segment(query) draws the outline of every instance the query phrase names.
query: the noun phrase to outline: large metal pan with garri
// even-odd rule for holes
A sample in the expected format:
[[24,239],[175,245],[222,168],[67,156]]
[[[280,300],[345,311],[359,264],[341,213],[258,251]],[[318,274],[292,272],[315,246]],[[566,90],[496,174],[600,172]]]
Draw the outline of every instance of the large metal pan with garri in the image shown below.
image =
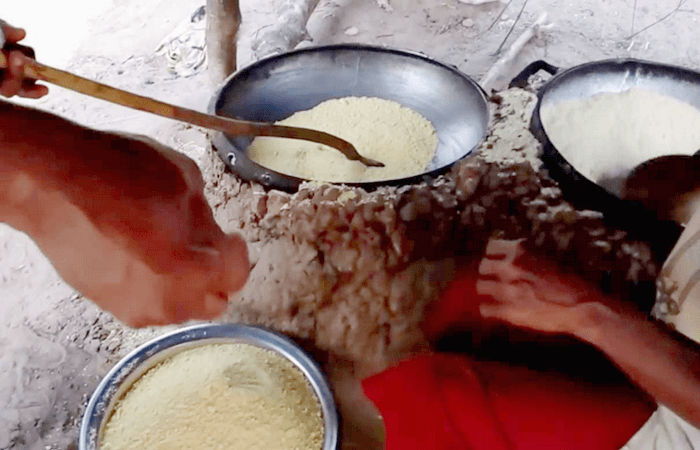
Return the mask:
[[[569,162],[575,159],[572,155],[562,153],[551,140],[547,132],[547,124],[543,122],[541,110],[569,100],[588,99],[603,93],[619,93],[634,88],[639,88],[675,98],[700,109],[700,73],[680,67],[632,59],[618,59],[593,62],[577,66],[563,71],[542,61],[532,62],[510,85],[523,87],[529,76],[542,69],[554,75],[538,92],[538,102],[533,112],[530,129],[535,136],[543,145],[542,159],[549,173],[560,185],[566,197],[578,206],[601,211],[612,224],[625,228],[640,238],[655,241],[661,254],[667,252],[680,234],[680,228],[674,224],[658,222],[649,212],[643,210],[641,206],[621,199],[620,184],[630,173],[620,173],[616,179],[592,180],[583,175],[578,168]],[[632,162],[632,167],[643,161]],[[615,148],[611,146],[610,151],[615,152]],[[593,135],[597,130],[589,130]]]
[[[229,77],[215,94],[209,106],[209,113],[245,120],[272,122],[284,119],[299,111],[310,109],[326,100],[350,96],[376,97],[394,101],[417,112],[430,121],[436,130],[438,138],[436,154],[423,173],[416,176],[384,181],[346,183],[370,189],[383,185],[396,185],[412,183],[444,173],[455,163],[473,151],[487,134],[489,123],[489,114],[486,96],[478,84],[456,69],[416,53],[366,45],[343,44],[308,48],[270,57],[252,64]],[[304,180],[268,169],[252,161],[245,153],[251,138],[234,138],[219,133],[212,139],[217,151],[229,168],[242,178],[260,183],[267,187],[294,192]]]

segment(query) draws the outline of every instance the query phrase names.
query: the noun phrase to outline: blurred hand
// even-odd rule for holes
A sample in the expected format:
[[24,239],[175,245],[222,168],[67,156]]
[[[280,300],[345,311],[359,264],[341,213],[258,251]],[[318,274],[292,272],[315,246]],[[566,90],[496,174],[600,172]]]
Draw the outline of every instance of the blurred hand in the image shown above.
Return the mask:
[[[24,79],[24,68],[26,57],[20,50],[13,50],[8,52],[4,52],[8,60],[8,68],[0,71],[0,95],[8,98],[17,95],[21,97],[36,99],[42,97],[48,93],[48,88],[43,85],[36,84],[34,80]],[[13,27],[6,23],[0,20],[0,25],[7,44],[16,44],[26,37],[26,33],[23,29]],[[27,55],[33,58],[33,54]],[[27,49],[32,53],[31,49]]]
[[[563,275],[550,265],[536,261],[523,263],[528,257],[517,242],[494,241],[489,243],[486,257],[480,266],[480,279],[477,283],[478,293],[492,297],[493,302],[480,304],[481,315],[505,321],[514,325],[557,334],[567,334],[590,344],[607,356],[630,380],[653,398],[656,403],[664,405],[695,426],[700,425],[700,346],[663,323],[652,320],[646,315],[588,285],[578,277]],[[639,424],[648,416],[643,415]]]
[[572,333],[582,326],[587,317],[580,305],[589,301],[596,292],[582,280],[572,276],[567,276],[557,271],[549,262],[531,260],[524,268],[523,263],[527,256],[519,241],[492,240],[487,246],[486,255],[479,268],[479,278],[476,284],[477,294],[491,297],[493,301],[480,304],[480,312],[483,317],[499,319],[517,326],[553,333]]
[[249,273],[246,245],[239,237],[226,235],[216,223],[203,193],[204,184],[198,168],[190,159],[153,141],[88,131],[84,132],[90,147],[75,152],[78,144],[61,136],[52,138],[63,141],[54,148],[47,162],[32,164],[31,171],[16,172],[11,183],[0,192],[0,199],[13,210],[22,210],[21,217],[8,215],[8,223],[28,233],[48,257],[65,281],[121,320],[132,326],[173,323],[193,319],[211,319],[221,314],[227,306],[229,293],[241,289]]

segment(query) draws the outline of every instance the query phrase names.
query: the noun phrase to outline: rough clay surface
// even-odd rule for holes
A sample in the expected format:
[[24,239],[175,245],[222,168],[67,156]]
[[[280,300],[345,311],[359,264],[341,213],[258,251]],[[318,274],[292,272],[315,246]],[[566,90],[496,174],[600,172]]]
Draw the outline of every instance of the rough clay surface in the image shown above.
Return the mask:
[[[226,231],[240,231],[254,249],[251,281],[230,305],[230,318],[236,321],[254,321],[315,341],[318,347],[348,356],[370,370],[423,344],[418,327],[425,309],[462,259],[479,258],[481,247],[490,236],[527,239],[532,248],[568,264],[596,282],[607,270],[622,273],[631,281],[654,279],[656,268],[646,245],[627,241],[624,232],[606,229],[598,213],[576,210],[561,197],[561,192],[544,174],[533,169],[539,146],[527,129],[526,115],[514,111],[513,105],[534,103],[534,94],[514,88],[497,95],[495,130],[472,157],[457,165],[453,172],[432,182],[399,188],[384,188],[369,193],[359,188],[307,185],[292,195],[266,190],[225,173],[223,164],[212,151],[204,173],[210,202],[214,205],[218,221]],[[503,134],[513,133],[512,140]],[[622,278],[617,287],[622,290]]]
[[[657,271],[645,245],[628,241],[622,232],[606,229],[595,213],[576,211],[562,199],[557,188],[538,171],[537,146],[525,127],[535,96],[523,91],[506,92],[493,108],[493,130],[479,156],[466,161],[434,184],[366,192],[337,187],[306,187],[293,196],[264,190],[226,175],[219,160],[212,155],[205,132],[53,88],[50,97],[27,103],[97,128],[147,134],[195,158],[206,174],[208,195],[225,230],[242,232],[249,242],[255,265],[247,288],[232,300],[226,319],[266,324],[298,337],[305,346],[325,350],[318,354],[339,392],[346,392],[339,409],[358,426],[345,442],[361,449],[378,445],[376,423],[354,393],[356,376],[379,369],[392,359],[426,346],[418,327],[421,315],[464,252],[476,257],[486,237],[494,234],[527,238],[530,246],[558,258],[595,279],[616,266],[624,278],[650,279]],[[64,284],[30,239],[0,223],[0,449],[67,449],[75,441],[82,407],[99,380],[116,360],[139,344],[170,328],[128,329]],[[41,61],[145,95],[204,111],[213,91],[204,72],[182,78],[167,68],[179,66],[178,52],[191,39],[199,43],[198,28],[187,23],[202,0],[72,0],[64,2],[25,0],[2,5],[1,18],[25,27]],[[416,50],[453,65],[479,81],[497,59],[495,52],[514,23],[523,2],[516,0],[499,16],[506,2],[474,6],[459,1],[397,0],[322,0],[307,27],[313,40],[300,45],[358,42]],[[561,68],[608,57],[634,57],[700,68],[700,54],[695,42],[698,5],[692,1],[660,23],[629,39],[633,29],[638,32],[673,10],[676,6],[660,0],[597,1],[529,0],[505,48],[546,8],[553,26],[535,37],[500,79],[499,90],[526,64],[542,57]],[[244,23],[240,35],[239,66],[252,60],[251,40],[275,19],[273,0],[242,1]],[[154,51],[169,35],[169,61]]]

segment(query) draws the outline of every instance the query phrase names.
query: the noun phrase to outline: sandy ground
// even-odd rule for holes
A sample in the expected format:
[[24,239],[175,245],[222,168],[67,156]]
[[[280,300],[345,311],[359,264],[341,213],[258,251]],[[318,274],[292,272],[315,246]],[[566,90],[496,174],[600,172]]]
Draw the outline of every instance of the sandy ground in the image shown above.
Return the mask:
[[[415,50],[449,64],[480,80],[497,59],[496,51],[507,36],[524,4],[524,9],[505,45],[505,49],[545,10],[551,27],[531,41],[496,87],[503,86],[523,65],[540,58],[562,67],[604,58],[631,57],[659,61],[700,69],[700,50],[695,44],[699,5],[691,0],[659,24],[636,34],[673,10],[677,3],[663,0],[517,0],[474,6],[467,0],[390,0],[391,11],[381,8],[375,0],[323,0],[308,24],[312,41],[301,45],[347,42],[361,42]],[[30,239],[0,223],[0,443],[0,449],[67,449],[75,439],[80,408],[110,363],[158,330],[135,331],[124,328],[63,282]],[[167,72],[164,59],[153,52],[161,41],[202,4],[204,0],[67,0],[60,2],[43,0],[4,1],[0,11],[2,19],[27,28],[31,44],[42,62],[142,94],[204,111],[213,91],[205,72],[183,78]],[[147,134],[198,159],[203,156],[205,138],[201,131],[54,88],[48,98],[28,103],[94,127]],[[258,31],[275,20],[273,0],[242,0],[244,24],[240,36],[239,67],[251,62],[250,43]],[[56,405],[55,411],[46,411],[45,404]],[[356,27],[357,34],[347,31]]]

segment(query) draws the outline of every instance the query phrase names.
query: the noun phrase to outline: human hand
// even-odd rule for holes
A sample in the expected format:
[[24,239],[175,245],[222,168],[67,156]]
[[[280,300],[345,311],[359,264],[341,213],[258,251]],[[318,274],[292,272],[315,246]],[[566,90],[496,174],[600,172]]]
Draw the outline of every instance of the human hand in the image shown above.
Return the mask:
[[575,277],[568,277],[547,266],[537,265],[535,271],[530,271],[517,264],[526,256],[517,242],[494,241],[489,244],[486,257],[481,266],[477,290],[481,294],[493,296],[493,302],[480,305],[482,315],[540,331],[570,335],[595,347],[603,354],[658,404],[664,405],[696,427],[700,426],[700,347],[695,342],[680,335],[665,324],[656,321],[632,307],[602,294]]
[[[141,263],[150,269],[144,276],[151,281],[143,283],[142,276],[126,276],[122,281],[133,294],[128,300],[99,285],[100,290],[92,297],[97,303],[134,325],[177,322],[190,319],[211,319],[221,314],[228,304],[228,293],[241,289],[250,271],[245,242],[239,236],[227,236],[217,224],[204,194],[204,184],[200,171],[192,160],[154,141],[143,138],[129,138],[123,152],[112,155],[123,163],[114,162],[120,176],[115,179],[108,175],[103,179],[108,189],[116,189],[111,196],[99,195],[101,203],[89,201],[83,204],[83,209],[95,225],[113,242],[120,242],[127,253],[135,260],[134,265]],[[83,186],[80,194],[89,199],[84,189],[94,190],[94,186]],[[115,149],[114,141],[109,143],[110,148]],[[131,171],[137,165],[136,172]]]
[[203,193],[204,184],[197,166],[188,158],[153,141],[83,130],[80,139],[88,139],[90,148],[69,139],[74,133],[55,126],[57,144],[51,150],[49,160],[22,172],[0,193],[0,200],[23,213],[8,216],[10,225],[27,232],[34,239],[65,281],[121,320],[132,326],[173,323],[193,319],[211,319],[222,313],[228,304],[228,293],[241,289],[249,273],[246,245],[239,237],[226,235],[216,223]]
[[562,333],[574,333],[582,326],[587,318],[588,309],[581,307],[596,295],[595,290],[581,279],[563,274],[555,269],[551,264],[543,261],[532,261],[526,264],[531,267],[524,267],[524,261],[527,256],[519,241],[491,240],[487,246],[485,259],[481,262],[476,287],[478,295],[491,296],[494,301],[480,304],[479,310],[483,317],[498,319],[519,326],[545,332]]
[[[27,47],[25,48],[31,53],[25,56],[21,50],[12,50],[6,53],[8,61],[8,68],[0,71],[0,95],[8,98],[16,95],[27,98],[36,99],[48,94],[48,89],[45,85],[36,84],[35,80],[31,80],[24,78],[24,68],[26,56],[33,57],[33,51]],[[26,36],[26,32],[20,28],[13,27],[6,23],[0,20],[0,27],[5,40],[5,44],[16,44]]]

